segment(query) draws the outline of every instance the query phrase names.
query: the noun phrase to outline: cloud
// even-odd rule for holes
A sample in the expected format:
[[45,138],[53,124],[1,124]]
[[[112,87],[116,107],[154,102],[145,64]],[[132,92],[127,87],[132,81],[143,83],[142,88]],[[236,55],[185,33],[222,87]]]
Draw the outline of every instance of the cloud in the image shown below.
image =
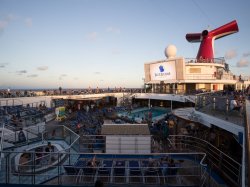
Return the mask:
[[67,77],[67,74],[62,74],[59,76],[59,80],[62,80],[63,77]]
[[26,26],[28,27],[32,27],[33,22],[32,19],[33,18],[26,18],[24,21]]
[[26,76],[28,77],[32,77],[30,78],[38,77],[38,75],[36,74],[32,74],[30,75]]
[[102,73],[100,72],[94,72],[94,74],[98,74],[97,75]]
[[250,52],[245,52],[247,53],[243,53],[243,57],[247,57],[250,56]]
[[8,23],[8,22],[4,20],[0,20],[0,31],[2,31],[7,27]]
[[107,27],[106,30],[106,32],[115,33],[116,34],[120,34],[120,32],[121,32],[119,28],[111,27]]
[[17,73],[27,73],[27,71],[25,70],[19,70],[21,71],[17,71]]
[[120,50],[116,49],[115,48],[112,52],[113,55],[117,55],[121,53]]
[[48,66],[41,66],[36,69],[40,71],[44,71],[48,70]]
[[232,50],[227,51],[225,55],[225,59],[232,59],[237,56],[237,51],[232,49]]
[[86,36],[87,39],[93,41],[95,41],[96,40],[98,35],[97,32],[92,32],[87,35]]
[[20,75],[26,74],[28,72],[25,70],[19,70],[21,71],[16,71],[17,74]]
[[13,14],[9,13],[11,14],[8,14],[5,18],[8,22],[12,21],[18,18],[17,17],[17,16]]
[[0,32],[4,31],[4,30],[9,24],[9,23],[17,18],[16,16],[12,14],[9,14],[4,17],[5,18],[0,19]]
[[10,63],[0,63],[0,68],[4,68]]
[[237,62],[236,66],[239,67],[248,67],[250,63],[247,59],[241,59],[241,60]]
[[74,80],[78,80],[79,78],[78,77],[74,77]]

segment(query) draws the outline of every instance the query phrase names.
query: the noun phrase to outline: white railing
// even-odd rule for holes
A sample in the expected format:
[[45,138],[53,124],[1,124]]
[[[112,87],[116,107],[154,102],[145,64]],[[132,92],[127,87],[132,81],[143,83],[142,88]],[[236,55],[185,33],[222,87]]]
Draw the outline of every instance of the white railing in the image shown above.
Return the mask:
[[213,63],[220,64],[224,65],[225,64],[225,60],[222,56],[221,58],[206,59],[202,59],[190,58],[185,58],[185,63]]

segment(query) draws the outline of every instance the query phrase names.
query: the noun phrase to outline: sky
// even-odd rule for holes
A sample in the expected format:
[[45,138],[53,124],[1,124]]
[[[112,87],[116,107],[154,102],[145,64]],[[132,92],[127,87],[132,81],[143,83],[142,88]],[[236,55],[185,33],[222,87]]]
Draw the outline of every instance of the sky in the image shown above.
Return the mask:
[[164,51],[167,45],[174,44],[177,48],[177,57],[195,58],[199,48],[199,43],[189,43],[185,38],[186,33],[200,32],[205,29],[212,30],[233,20],[237,20],[239,32],[215,41],[215,57],[225,57],[233,73],[237,75],[250,76],[250,0],[234,0],[145,0],[14,0],[0,0],[0,89],[22,89],[55,88],[86,88],[90,87],[94,88],[121,87],[129,88],[142,87],[144,74],[144,63],[152,61],[165,59]]

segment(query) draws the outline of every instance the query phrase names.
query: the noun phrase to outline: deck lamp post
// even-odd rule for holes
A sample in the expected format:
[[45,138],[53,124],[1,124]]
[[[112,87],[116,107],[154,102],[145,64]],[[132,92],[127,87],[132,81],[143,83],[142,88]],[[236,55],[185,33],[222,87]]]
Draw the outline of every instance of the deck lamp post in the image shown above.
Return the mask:
[[213,101],[213,110],[215,110],[215,109],[216,105],[215,107],[216,99],[214,96]]
[[206,103],[206,98],[207,97],[203,96],[203,107],[205,107]]
[[144,93],[146,93],[145,80],[144,76],[142,79],[143,81],[143,89],[142,93],[144,90]]
[[226,120],[228,120],[228,116],[229,108],[229,101],[227,97],[226,102]]
[[213,112],[212,112],[214,116],[215,114],[216,102],[216,98],[214,96],[213,101]]
[[172,97],[171,99],[171,113],[172,111]]

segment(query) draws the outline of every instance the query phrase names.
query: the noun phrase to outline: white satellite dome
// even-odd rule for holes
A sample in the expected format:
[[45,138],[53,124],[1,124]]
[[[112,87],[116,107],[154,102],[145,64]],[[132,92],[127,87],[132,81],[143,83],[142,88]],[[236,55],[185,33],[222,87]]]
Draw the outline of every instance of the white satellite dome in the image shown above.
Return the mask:
[[176,57],[177,50],[176,46],[171,44],[172,45],[168,45],[165,50],[165,56],[168,58],[172,58]]

